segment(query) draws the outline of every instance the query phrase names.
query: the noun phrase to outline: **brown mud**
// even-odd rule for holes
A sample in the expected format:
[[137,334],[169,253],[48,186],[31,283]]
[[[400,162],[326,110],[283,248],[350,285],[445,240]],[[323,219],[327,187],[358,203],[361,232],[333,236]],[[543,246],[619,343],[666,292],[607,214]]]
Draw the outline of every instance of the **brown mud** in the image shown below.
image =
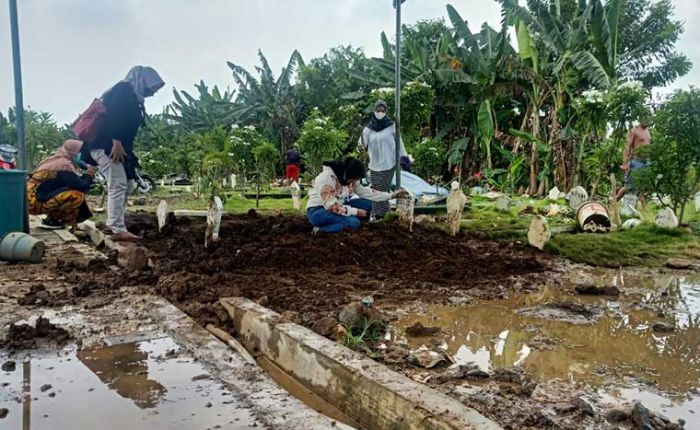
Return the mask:
[[[393,223],[363,226],[360,231],[329,236],[311,234],[311,226],[301,217],[259,215],[253,211],[247,215],[223,218],[219,241],[208,249],[204,247],[205,223],[203,219],[176,219],[162,232],[158,232],[156,218],[148,214],[134,214],[127,219],[130,231],[143,236],[149,262],[143,271],[129,271],[116,266],[116,256],[110,255],[107,264],[84,267],[57,264],[33,275],[32,268],[12,267],[10,276],[19,287],[6,297],[14,303],[28,307],[53,307],[80,302],[98,306],[120,297],[146,292],[157,292],[204,325],[211,323],[232,331],[229,315],[217,304],[221,297],[242,296],[258,301],[308,327],[325,318],[340,319],[341,310],[348,304],[372,295],[378,309],[396,310],[406,303],[443,304],[465,303],[505,298],[515,293],[527,293],[541,290],[544,285],[557,284],[563,275],[561,260],[515,242],[480,240],[462,235],[455,238],[430,227],[415,225],[412,233]],[[476,394],[462,391],[448,377],[447,392],[509,428],[542,428],[548,419],[535,413],[542,404],[530,379],[493,376],[485,381],[481,369],[464,368],[464,378],[494,385],[494,389]],[[390,347],[376,358],[397,370],[408,366],[416,369],[405,348]],[[424,321],[423,327],[416,327],[416,335],[436,334],[440,332],[431,321]],[[566,387],[557,387],[556,395],[567,395]],[[575,423],[577,411],[568,415]]]
[[35,348],[49,344],[52,346],[63,346],[72,337],[65,329],[58,327],[45,318],[39,317],[36,321],[35,325],[25,324],[10,324],[5,339],[0,341],[0,348],[4,348],[10,350],[18,350]]
[[465,237],[454,238],[434,229],[418,226],[411,233],[392,223],[365,226],[360,231],[335,235],[311,235],[311,227],[303,218],[286,216],[264,217],[247,215],[225,218],[221,225],[220,240],[207,250],[203,245],[205,225],[202,219],[180,219],[163,234],[158,234],[154,216],[137,213],[128,220],[129,230],[146,237],[142,244],[149,250],[154,271],[144,274],[139,283],[149,285],[155,281],[156,290],[202,323],[225,324],[228,318],[216,303],[220,297],[241,296],[256,300],[267,297],[267,306],[278,312],[292,311],[298,313],[302,324],[308,326],[323,317],[336,317],[343,306],[370,294],[378,303],[421,299],[433,303],[445,303],[454,296],[468,296],[478,298],[499,298],[512,291],[534,290],[553,275],[556,260],[518,244],[476,240]]

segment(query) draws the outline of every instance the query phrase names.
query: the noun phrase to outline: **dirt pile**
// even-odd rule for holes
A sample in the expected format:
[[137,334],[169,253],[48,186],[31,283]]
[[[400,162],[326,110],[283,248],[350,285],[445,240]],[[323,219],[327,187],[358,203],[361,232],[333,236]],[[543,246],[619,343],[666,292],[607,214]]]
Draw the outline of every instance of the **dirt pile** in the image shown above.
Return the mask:
[[0,348],[5,348],[11,350],[18,350],[35,348],[40,345],[51,344],[58,346],[64,345],[71,337],[67,331],[53,324],[47,319],[43,317],[39,317],[34,326],[27,324],[10,324],[8,328],[8,332],[5,339],[0,342]]
[[450,297],[461,294],[482,297],[500,297],[508,291],[527,289],[549,277],[551,258],[518,244],[475,240],[463,237],[454,238],[428,227],[416,226],[412,233],[392,223],[365,226],[358,232],[334,235],[312,235],[310,225],[302,217],[278,216],[248,216],[228,217],[223,220],[220,233],[221,240],[208,249],[203,246],[205,224],[203,219],[177,219],[170,231],[158,234],[154,216],[139,214],[127,221],[130,230],[147,238],[143,243],[155,265],[151,279],[140,279],[139,283],[148,285],[156,277],[156,290],[203,323],[220,323],[228,318],[216,303],[220,297],[243,296],[256,300],[264,296],[269,298],[269,307],[279,312],[289,311],[298,312],[302,324],[310,326],[318,319],[329,316],[337,317],[342,306],[370,294],[377,302],[423,299],[433,302],[447,301]]

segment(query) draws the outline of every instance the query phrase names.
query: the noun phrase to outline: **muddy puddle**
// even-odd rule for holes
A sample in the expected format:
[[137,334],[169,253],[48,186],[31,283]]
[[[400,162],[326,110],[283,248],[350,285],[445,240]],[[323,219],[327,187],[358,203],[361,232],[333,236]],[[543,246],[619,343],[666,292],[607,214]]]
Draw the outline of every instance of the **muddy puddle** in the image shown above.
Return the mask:
[[[621,296],[585,296],[574,293],[572,284],[563,289],[544,288],[541,292],[532,294],[515,294],[506,299],[480,302],[467,307],[447,306],[427,306],[417,315],[405,315],[394,324],[396,338],[414,349],[425,345],[445,349],[457,364],[476,363],[482,370],[491,371],[497,368],[521,367],[539,381],[560,379],[589,389],[602,404],[637,400],[672,419],[683,418],[693,428],[700,428],[700,414],[700,276],[675,277],[666,275],[649,276],[608,272],[594,272],[585,274],[593,284],[617,285],[623,291]],[[427,327],[439,327],[441,332],[431,337],[407,336],[406,330],[418,322]]]
[[120,344],[92,349],[77,350],[73,348],[50,352],[32,351],[30,356],[0,354],[0,362],[5,364],[0,372],[0,411],[5,410],[6,417],[0,420],[0,429],[52,429],[103,428],[131,430],[140,428],[159,429],[211,429],[220,428],[243,429],[258,427],[254,417],[238,405],[231,392],[211,377],[202,366],[180,351],[178,346],[170,337],[152,340]]

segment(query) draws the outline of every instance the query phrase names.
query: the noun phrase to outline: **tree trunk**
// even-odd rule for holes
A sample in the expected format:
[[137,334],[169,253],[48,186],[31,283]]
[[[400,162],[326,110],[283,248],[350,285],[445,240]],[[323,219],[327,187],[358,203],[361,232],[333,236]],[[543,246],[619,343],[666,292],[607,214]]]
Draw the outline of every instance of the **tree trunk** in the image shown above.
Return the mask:
[[[531,144],[530,176],[530,190],[531,194],[536,193],[538,189],[537,174],[537,163],[538,159],[537,154],[537,144],[533,141]],[[539,138],[539,128],[540,124],[539,119],[539,108],[533,106],[532,119],[532,135],[535,139],[535,140]]]
[[548,183],[549,179],[545,176],[543,179],[539,181],[539,184],[536,196],[541,196],[545,195],[545,194],[549,188],[549,184]]
[[577,186],[581,185],[581,175],[582,161],[585,149],[586,141],[585,135],[581,141],[579,150],[576,159],[575,173],[573,181],[573,186]]
[[687,202],[685,199],[682,204],[681,202],[681,207],[679,217],[678,215],[679,222],[679,226],[682,224],[684,216],[686,206]]
[[[513,151],[512,150],[513,155],[517,155],[519,151],[522,144],[522,140],[518,138],[516,138],[514,146]],[[527,123],[529,116],[529,111],[524,117],[521,125],[520,130],[525,130],[527,125]]]

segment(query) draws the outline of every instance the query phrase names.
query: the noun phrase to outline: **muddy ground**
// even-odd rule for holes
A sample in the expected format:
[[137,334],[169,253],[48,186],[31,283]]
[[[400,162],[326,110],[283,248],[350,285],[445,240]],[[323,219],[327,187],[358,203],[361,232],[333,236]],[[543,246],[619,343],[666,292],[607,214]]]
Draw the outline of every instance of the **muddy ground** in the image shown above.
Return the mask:
[[335,235],[312,235],[310,225],[302,218],[285,216],[259,217],[252,212],[246,216],[225,218],[220,231],[221,240],[209,249],[202,247],[205,229],[203,220],[179,220],[163,234],[157,234],[155,218],[144,215],[132,217],[129,224],[131,230],[143,235],[152,260],[153,272],[144,274],[140,283],[154,286],[158,292],[203,323],[223,324],[228,318],[219,313],[217,302],[220,297],[241,296],[260,301],[277,312],[293,311],[299,314],[301,323],[309,327],[322,317],[335,316],[345,304],[369,295],[377,302],[402,302],[422,299],[431,302],[448,302],[456,297],[497,298],[511,291],[534,290],[546,280],[555,277],[556,260],[518,244],[481,241],[462,237],[456,239],[430,228],[417,226],[412,234],[392,223],[367,226],[358,232]]
[[[546,285],[559,285],[566,265],[558,259],[516,242],[485,241],[465,236],[451,237],[433,228],[417,225],[411,233],[391,223],[364,226],[361,231],[330,236],[311,234],[311,226],[302,218],[285,216],[262,217],[253,212],[223,219],[219,242],[208,249],[203,247],[205,226],[203,219],[178,219],[159,234],[154,215],[134,214],[127,220],[130,231],[145,236],[142,245],[147,248],[148,267],[135,272],[116,268],[116,256],[108,253],[107,260],[85,267],[59,260],[54,264],[59,277],[46,280],[17,270],[14,276],[22,276],[21,286],[10,300],[27,307],[40,306],[54,307],[89,300],[99,306],[125,294],[156,293],[171,301],[203,325],[211,323],[232,330],[229,318],[217,302],[222,297],[242,296],[255,300],[280,313],[291,311],[298,315],[298,322],[308,327],[325,317],[337,318],[344,305],[372,295],[378,308],[394,309],[404,303],[449,304],[502,298],[517,292],[534,292]],[[581,398],[584,393],[559,380],[538,383],[518,369],[498,372],[485,381],[480,374],[457,368],[464,373],[445,381],[437,379],[423,381],[448,393],[509,429],[561,428],[565,429],[618,428],[619,423],[610,423]],[[415,378],[416,371],[402,357],[404,350],[390,346],[377,358],[393,368]],[[628,414],[621,423],[624,428],[633,425]],[[469,389],[453,381],[469,380]]]

